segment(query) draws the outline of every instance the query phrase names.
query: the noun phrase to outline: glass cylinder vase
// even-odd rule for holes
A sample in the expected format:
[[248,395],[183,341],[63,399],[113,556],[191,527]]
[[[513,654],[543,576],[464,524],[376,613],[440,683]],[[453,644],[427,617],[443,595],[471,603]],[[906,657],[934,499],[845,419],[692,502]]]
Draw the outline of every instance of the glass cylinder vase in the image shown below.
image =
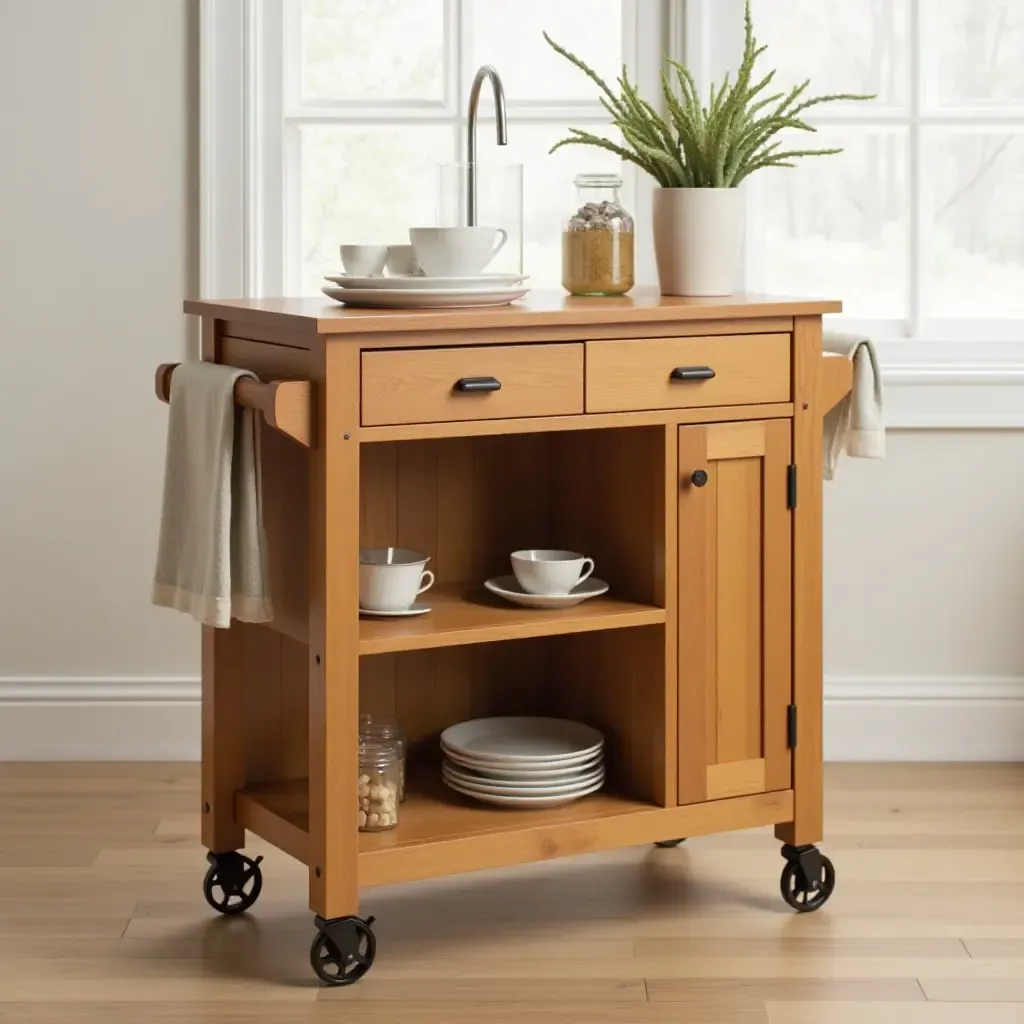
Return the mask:
[[487,273],[523,274],[523,165],[480,162],[475,165],[475,175],[471,175],[469,165],[462,163],[441,164],[438,168],[437,227],[465,226],[468,222],[470,187],[475,176],[476,208],[476,224],[503,229],[507,234],[507,241],[486,268]]

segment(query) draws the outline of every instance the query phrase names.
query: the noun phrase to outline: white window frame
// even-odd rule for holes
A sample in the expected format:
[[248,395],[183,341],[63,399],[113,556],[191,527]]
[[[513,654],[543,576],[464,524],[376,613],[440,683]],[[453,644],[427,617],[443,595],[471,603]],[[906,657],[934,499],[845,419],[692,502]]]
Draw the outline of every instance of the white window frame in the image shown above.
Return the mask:
[[[200,290],[203,297],[239,297],[280,292],[285,248],[282,210],[266,197],[283,194],[285,176],[292,171],[281,160],[284,120],[280,39],[273,27],[283,24],[283,0],[200,0]],[[1024,334],[1012,334],[1002,340],[980,340],[967,330],[960,339],[886,339],[879,344],[889,390],[887,420],[895,428],[1024,428]],[[649,58],[659,48],[690,65],[703,88],[734,64],[742,30],[742,0],[632,0],[633,12],[626,20],[627,37],[645,57],[634,69],[644,94],[657,96],[659,61]],[[649,225],[653,183],[644,175],[636,176],[634,210],[639,225]],[[649,246],[638,256],[638,279],[655,280]],[[726,48],[716,44],[723,20],[734,28]]]

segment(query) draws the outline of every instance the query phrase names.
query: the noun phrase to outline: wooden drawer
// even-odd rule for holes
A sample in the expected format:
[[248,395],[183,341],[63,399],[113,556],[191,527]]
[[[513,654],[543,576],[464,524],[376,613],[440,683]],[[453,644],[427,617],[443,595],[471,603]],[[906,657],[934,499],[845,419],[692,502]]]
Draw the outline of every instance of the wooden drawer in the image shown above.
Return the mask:
[[[584,412],[584,344],[553,344],[514,346],[472,346],[461,348],[371,351],[362,353],[361,422],[366,426],[576,414]],[[470,390],[488,379],[492,388],[496,380],[501,388],[494,390]]]
[[790,398],[790,334],[765,334],[665,339],[646,339],[587,342],[586,364],[586,408],[589,413],[634,410],[684,408],[789,402]]

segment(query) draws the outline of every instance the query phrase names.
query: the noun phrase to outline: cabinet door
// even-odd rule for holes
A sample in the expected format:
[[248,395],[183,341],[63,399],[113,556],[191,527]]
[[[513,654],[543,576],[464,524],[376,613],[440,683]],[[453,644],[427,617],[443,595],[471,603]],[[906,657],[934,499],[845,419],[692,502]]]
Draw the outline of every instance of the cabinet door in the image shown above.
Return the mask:
[[788,788],[791,783],[791,761],[787,738],[787,713],[792,691],[791,660],[791,512],[788,506],[788,470],[791,447],[791,423],[786,419],[681,427],[679,433],[679,595],[678,610],[679,804],[685,804]]

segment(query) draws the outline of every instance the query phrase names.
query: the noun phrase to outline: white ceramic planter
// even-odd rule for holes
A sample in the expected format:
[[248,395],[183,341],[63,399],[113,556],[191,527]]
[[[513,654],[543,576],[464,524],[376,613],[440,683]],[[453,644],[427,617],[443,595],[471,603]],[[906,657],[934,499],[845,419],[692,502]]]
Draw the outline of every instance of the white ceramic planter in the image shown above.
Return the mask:
[[745,223],[744,193],[737,188],[656,188],[653,197],[653,221],[655,249],[661,293],[666,295],[715,296],[731,294],[736,290]]

